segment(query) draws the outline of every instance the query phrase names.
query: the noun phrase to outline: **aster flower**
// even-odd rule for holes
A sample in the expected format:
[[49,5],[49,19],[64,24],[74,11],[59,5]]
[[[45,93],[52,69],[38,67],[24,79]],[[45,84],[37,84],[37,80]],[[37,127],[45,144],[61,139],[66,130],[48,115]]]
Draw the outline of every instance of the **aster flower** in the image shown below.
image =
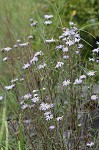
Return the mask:
[[16,44],[12,47],[17,48],[19,46]]
[[15,84],[11,84],[13,85],[5,86],[5,90],[10,90],[15,87]]
[[50,115],[51,113],[51,111],[48,111],[44,113],[44,116]]
[[78,44],[78,48],[80,49],[84,47],[83,46],[82,44]]
[[50,19],[53,18],[53,15],[46,15],[48,14],[44,15],[45,20],[46,19]]
[[30,64],[34,63],[34,64],[38,61],[38,57],[34,56],[33,59],[30,60]]
[[34,54],[35,57],[40,56],[45,54],[41,51],[37,52]]
[[60,45],[55,47],[57,48],[55,49],[59,50],[63,48],[64,46],[65,45]]
[[16,79],[12,79],[11,82],[12,83],[16,82],[17,80],[18,82],[18,78],[14,78]]
[[65,64],[62,62],[57,62],[57,66],[56,64],[55,68],[59,68]]
[[64,52],[68,52],[68,47],[63,47],[62,51]]
[[42,63],[44,64],[40,64],[38,67],[38,69],[43,69],[47,66],[46,63]]
[[52,21],[48,20],[44,22],[45,25],[49,25],[52,24]]
[[87,72],[87,75],[90,76],[94,76],[96,71],[91,71]]
[[30,98],[33,96],[29,93],[28,93],[25,95],[21,97],[25,100],[31,99]]
[[28,39],[33,39],[34,37],[30,35],[29,37],[28,35]]
[[39,110],[41,110],[45,111],[53,107],[53,104],[50,104],[42,102],[40,105]]
[[8,60],[10,58],[6,57],[4,58],[3,58],[2,62],[3,60],[3,62]]
[[31,23],[31,27],[34,26],[36,26],[38,22],[37,21],[33,21],[35,22]]
[[0,102],[3,98],[3,96],[0,96]]
[[59,117],[57,117],[56,120],[59,121],[63,119],[63,116]]
[[32,102],[36,103],[41,100],[40,99],[39,97],[35,97],[31,99],[32,101]]
[[68,86],[70,84],[70,80],[67,80],[63,81],[63,86]]
[[89,148],[90,147],[94,146],[94,142],[91,142],[86,144]]
[[82,82],[82,80],[80,79],[76,79],[74,83],[75,84],[81,84]]
[[89,61],[93,61],[94,63],[95,59],[93,58],[89,58]]
[[97,54],[99,52],[99,48],[97,48],[91,51],[94,53],[96,52]]
[[87,77],[85,75],[81,75],[80,78],[81,79],[85,79]]
[[52,36],[52,39],[48,40],[45,40],[46,43],[51,43],[55,42],[55,40]]
[[22,45],[20,42],[19,46],[24,47],[29,45],[29,43],[27,41],[26,43],[22,43]]
[[68,59],[69,57],[69,55],[65,55],[64,54],[63,59]]
[[96,95],[92,95],[91,98],[91,100],[97,100],[98,98],[98,96]]
[[48,122],[50,120],[53,119],[53,114],[48,114],[50,115],[46,115],[45,117]]
[[55,127],[56,126],[52,125],[48,128],[51,130],[55,129]]
[[2,51],[8,52],[13,49],[10,47],[6,47],[5,49],[4,47]]
[[25,63],[23,67],[22,67],[24,70],[29,68],[30,64],[28,62],[26,65]]
[[96,40],[96,44],[99,45],[99,42],[97,41]]

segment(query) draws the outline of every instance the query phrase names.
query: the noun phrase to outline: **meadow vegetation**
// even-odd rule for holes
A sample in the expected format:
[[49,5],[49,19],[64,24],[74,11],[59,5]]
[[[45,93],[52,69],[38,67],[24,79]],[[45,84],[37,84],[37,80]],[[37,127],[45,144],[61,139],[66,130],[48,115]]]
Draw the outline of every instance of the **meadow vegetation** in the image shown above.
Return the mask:
[[0,21],[1,19],[0,30],[0,149],[3,150],[88,150],[99,150],[99,102],[98,93],[94,93],[94,85],[99,84],[99,37],[98,2],[94,0],[86,1],[88,0],[81,1],[73,0],[69,1],[63,0],[44,0],[43,2],[39,0],[8,0],[0,1]]

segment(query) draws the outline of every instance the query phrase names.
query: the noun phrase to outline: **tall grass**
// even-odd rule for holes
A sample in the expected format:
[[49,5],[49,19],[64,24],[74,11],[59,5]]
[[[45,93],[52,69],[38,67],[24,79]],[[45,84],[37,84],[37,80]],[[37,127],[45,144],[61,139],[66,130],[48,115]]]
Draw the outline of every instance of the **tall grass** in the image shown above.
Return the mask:
[[[10,33],[6,36],[7,42],[5,42],[6,47],[4,46],[0,52],[2,60],[1,66],[3,66],[2,70],[3,70],[0,83],[1,87],[0,95],[1,101],[0,100],[1,106],[4,106],[2,116],[0,136],[1,149],[37,150],[80,150],[89,148],[94,150],[98,148],[98,127],[94,126],[95,118],[97,121],[98,115],[97,116],[98,108],[98,96],[93,91],[93,86],[96,82],[96,77],[95,77],[98,73],[94,68],[98,56],[97,55],[98,48],[93,50],[92,53],[91,63],[82,61],[81,56],[85,46],[81,44],[82,40],[79,33],[79,30],[76,25],[72,22],[68,22],[68,26],[64,27],[62,19],[60,15],[60,10],[58,6],[60,3],[63,7],[64,1],[60,2],[59,4],[54,1],[50,3],[52,11],[52,17],[50,15],[43,17],[45,15],[37,10],[36,9],[33,13],[36,11],[36,15],[33,15],[33,19],[31,18],[32,14],[31,7],[29,1],[24,1],[24,9],[30,7],[29,12],[25,13],[26,16],[21,14],[23,11],[22,6],[20,1],[13,2],[9,0],[6,4],[5,9],[6,11],[9,4],[10,9],[11,8],[8,15],[6,20],[9,20],[7,26],[9,30],[4,30]],[[9,17],[15,6],[17,9],[19,6],[20,17],[24,20],[21,15],[26,17],[29,22],[23,23],[24,28],[16,28],[12,24],[13,21]],[[5,94],[6,96],[6,107],[3,95]],[[45,21],[51,22],[47,26]],[[13,34],[14,32],[13,27],[18,35]],[[5,130],[6,134],[3,136]],[[18,17],[16,12],[16,18]],[[46,18],[46,17],[50,17],[50,19]],[[36,3],[34,0],[33,4]],[[19,33],[21,30],[22,34]],[[4,2],[1,3],[4,5]],[[39,8],[39,6],[35,8]]]

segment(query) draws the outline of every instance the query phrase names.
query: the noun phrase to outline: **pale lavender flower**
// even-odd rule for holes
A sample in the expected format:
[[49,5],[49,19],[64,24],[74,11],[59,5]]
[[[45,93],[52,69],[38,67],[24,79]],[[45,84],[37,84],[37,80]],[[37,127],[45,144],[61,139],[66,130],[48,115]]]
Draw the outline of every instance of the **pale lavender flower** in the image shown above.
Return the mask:
[[97,40],[96,44],[99,45],[99,42]]
[[28,35],[28,39],[33,39],[34,37],[30,35],[29,37]]
[[30,64],[28,62],[26,65],[25,63],[23,67],[22,67],[24,70],[29,68]]
[[94,146],[94,142],[91,142],[86,144],[89,148],[90,147]]
[[53,119],[53,114],[48,114],[50,115],[46,115],[45,117],[48,122],[50,120]]
[[85,79],[87,77],[85,75],[81,75],[80,78],[81,79]]
[[38,61],[38,57],[34,56],[33,59],[30,60],[30,64],[34,63],[34,64]]
[[70,85],[70,80],[67,80],[63,81],[63,86],[67,86]]
[[80,79],[76,79],[74,83],[75,84],[81,84],[82,82],[82,80]]
[[22,97],[24,100],[27,100],[31,98],[33,96],[29,93],[28,93]]
[[26,43],[22,43],[22,45],[20,42],[19,46],[24,47],[29,45],[29,43],[27,41]]
[[51,43],[55,42],[55,40],[52,36],[52,38],[48,40],[45,40],[46,43]]
[[49,25],[52,24],[52,21],[48,20],[44,22],[45,25]]
[[7,48],[3,48],[3,51],[8,52],[13,48],[10,47],[5,47]]
[[65,55],[64,54],[63,59],[68,59],[69,57],[69,55]]
[[3,96],[0,96],[0,102],[3,98]]
[[68,47],[63,47],[62,51],[64,52],[68,52]]
[[89,61],[93,61],[94,63],[95,59],[93,58],[89,58]]
[[57,63],[55,67],[55,68],[59,68],[65,64],[62,62],[57,62]]
[[50,19],[53,18],[53,15],[46,15],[48,14],[44,15],[45,20],[46,19]]
[[55,129],[55,127],[56,126],[52,125],[48,128],[51,130]]
[[46,63],[42,63],[44,64],[40,64],[37,68],[39,69],[43,69],[47,66]]
[[12,79],[11,82],[12,83],[18,81],[18,78],[14,78],[16,79]]
[[99,48],[97,48],[91,51],[94,53],[96,52],[97,54],[99,52]]
[[90,71],[86,73],[88,74],[86,75],[90,76],[94,76],[96,72],[97,71]]
[[6,57],[4,58],[3,58],[2,62],[3,60],[3,62],[8,60],[10,58]]
[[82,44],[78,44],[78,48],[80,49],[84,47],[83,46]]
[[96,95],[92,95],[91,98],[91,100],[97,100],[98,98],[98,96]]
[[11,84],[13,85],[5,86],[5,90],[10,90],[15,87],[15,84]]
[[53,107],[53,104],[50,104],[42,102],[40,105],[39,110],[41,110],[45,111]]
[[63,116],[59,117],[56,118],[57,121],[61,121],[63,118]]
[[35,22],[31,23],[31,27],[34,26],[36,26],[38,22],[37,21],[33,21]]
[[58,50],[63,49],[64,45],[58,45],[60,46],[56,46],[57,51]]
[[49,112],[45,112],[44,115],[45,116],[52,114],[51,113],[51,111],[47,111]]
[[32,101],[32,102],[36,103],[41,100],[40,99],[39,97],[35,97],[31,99]]

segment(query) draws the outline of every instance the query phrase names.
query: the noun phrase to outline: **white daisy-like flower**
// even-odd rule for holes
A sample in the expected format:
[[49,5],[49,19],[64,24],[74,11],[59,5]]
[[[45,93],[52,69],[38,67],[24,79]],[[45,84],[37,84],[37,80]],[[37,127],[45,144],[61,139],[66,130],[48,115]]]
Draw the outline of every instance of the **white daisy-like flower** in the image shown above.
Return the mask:
[[53,107],[55,105],[51,104],[50,104],[42,102],[40,105],[39,110],[41,110],[45,111]]
[[15,87],[15,84],[13,84],[9,86],[5,86],[5,90],[10,90]]
[[50,120],[53,119],[53,114],[48,114],[50,115],[46,115],[45,117],[48,122]]
[[79,54],[80,52],[81,51],[76,51],[76,54]]
[[28,39],[33,39],[34,37],[30,35],[29,37],[28,35]]
[[14,78],[16,79],[12,79],[11,82],[12,83],[18,81],[18,78]]
[[81,75],[80,78],[81,79],[85,79],[87,77],[85,75]]
[[69,24],[71,26],[76,25],[74,23],[70,21]]
[[94,146],[95,143],[94,142],[91,142],[86,144],[89,148],[90,147]]
[[48,20],[44,22],[45,25],[49,25],[52,24],[52,21]]
[[0,102],[3,98],[3,96],[0,96]]
[[56,126],[52,125],[48,128],[51,130],[55,129],[55,127]]
[[64,45],[58,45],[60,46],[56,46],[57,51],[58,50],[63,49]]
[[98,53],[99,52],[99,48],[97,48],[91,51],[94,53],[94,52]]
[[90,76],[94,76],[96,72],[97,71],[90,71],[86,73],[88,74],[86,75]]
[[71,40],[67,41],[66,44],[70,46],[74,44],[75,42]]
[[96,40],[96,44],[99,45],[99,42],[97,41]]
[[91,100],[97,100],[98,98],[98,96],[96,95],[92,95],[91,98]]
[[21,106],[21,110],[22,108],[23,110],[29,107],[29,105],[27,104],[23,104],[25,105]]
[[8,60],[10,58],[6,57],[4,58],[3,58],[2,62],[3,60],[3,62]]
[[30,64],[34,63],[34,64],[38,61],[38,57],[34,56],[33,59],[30,60]]
[[12,47],[17,48],[19,46],[16,44]]
[[89,58],[89,61],[93,61],[94,63],[95,59],[93,58]]
[[38,90],[34,90],[31,92],[35,93],[39,91]]
[[51,43],[55,42],[55,39],[53,37],[49,40],[45,40],[46,43]]
[[62,62],[57,62],[57,63],[55,67],[55,68],[59,68],[65,64]]
[[31,99],[34,103],[36,103],[41,100],[40,99],[39,97],[35,97]]
[[25,42],[27,43],[23,43],[21,44],[20,42],[19,46],[24,47],[29,45],[29,42]]
[[64,54],[63,59],[68,59],[69,57],[69,55],[65,55]]
[[44,15],[45,20],[46,19],[50,19],[53,18],[53,15],[46,15],[48,14]]
[[59,121],[63,119],[63,116],[59,117],[57,117],[56,120]]
[[3,51],[8,52],[13,48],[10,47],[5,47],[7,48],[3,48]]
[[44,116],[50,115],[51,113],[51,111],[48,111],[44,113]]
[[84,47],[83,46],[82,44],[78,44],[78,48],[80,49]]
[[34,54],[35,57],[44,55],[45,54],[41,51],[37,52]]
[[30,64],[28,62],[26,65],[25,63],[23,67],[22,67],[24,70],[29,68]]
[[22,41],[19,39],[18,38],[17,43],[20,43]]
[[46,63],[42,63],[44,64],[40,64],[37,68],[39,69],[43,69],[47,66]]
[[36,26],[38,22],[37,21],[33,21],[35,22],[31,23],[31,27],[34,26]]
[[70,80],[67,80],[63,81],[63,86],[68,86],[70,84]]
[[68,52],[68,47],[63,47],[62,51],[64,52]]
[[82,80],[80,79],[76,79],[74,83],[75,84],[81,84],[82,82]]
[[21,97],[25,100],[27,100],[33,96],[29,93],[28,93],[25,95]]

